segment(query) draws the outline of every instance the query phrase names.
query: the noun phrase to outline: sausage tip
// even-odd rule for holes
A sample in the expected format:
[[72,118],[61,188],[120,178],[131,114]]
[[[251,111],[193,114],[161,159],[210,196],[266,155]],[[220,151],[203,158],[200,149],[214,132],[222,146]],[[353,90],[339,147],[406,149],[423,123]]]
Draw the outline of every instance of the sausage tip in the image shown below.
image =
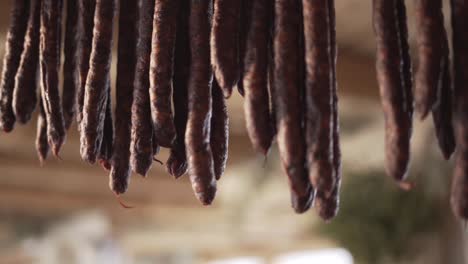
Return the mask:
[[135,173],[136,173],[145,178],[146,178],[150,168],[150,166],[145,165],[143,166],[144,165],[135,167]]
[[92,151],[87,151],[82,148],[81,155],[82,160],[83,160],[89,163],[90,164],[95,164],[97,159],[97,157],[96,153],[90,152]]
[[16,118],[18,123],[22,124],[26,124],[27,122],[31,120],[31,114],[27,113],[20,113],[15,111]]
[[187,162],[174,157],[172,154],[167,161],[166,164],[166,168],[169,174],[170,174],[176,178],[177,179],[184,175],[187,171],[188,167]]
[[232,88],[228,89],[224,88],[223,90],[222,88],[224,98],[227,99],[229,99],[231,97],[232,93]]
[[387,174],[398,182],[402,182],[403,181],[407,178],[408,170],[408,160],[402,160],[398,161],[395,157],[388,155],[387,156],[385,164],[385,170]]
[[44,167],[45,163],[45,157],[41,156],[43,155],[41,154],[38,155],[39,163],[40,167]]
[[[112,180],[112,176],[110,182],[109,184],[110,188],[114,193],[115,195],[119,195],[125,193],[128,189],[128,182],[126,181],[116,180]],[[111,176],[113,173],[113,171],[111,169]]]
[[214,179],[210,182],[206,183],[207,182],[201,182],[196,179],[196,177],[191,176],[190,178],[192,183],[192,187],[194,191],[196,198],[205,206],[211,205],[215,198],[217,189],[216,185],[216,181]]
[[303,196],[298,196],[293,192],[291,192],[291,203],[292,207],[297,214],[302,214],[306,212],[311,206],[314,199],[314,194],[311,187],[309,190],[307,194]]
[[111,162],[110,164],[109,160],[103,159],[99,159],[99,163],[104,170],[109,171],[111,170]]
[[322,201],[318,199],[315,205],[317,213],[321,219],[322,218],[325,222],[329,222],[332,219],[337,216],[338,212],[338,209],[337,202],[334,198],[332,201],[326,201],[324,200]]
[[310,169],[309,173],[312,185],[317,189],[321,190],[327,194],[331,193],[336,185],[336,181],[333,168],[331,167],[331,163],[323,161],[319,161]]
[[[172,125],[168,125],[163,127],[155,126],[154,129],[155,137],[157,140],[158,145],[161,147],[170,148],[173,146],[176,136],[175,127]],[[171,121],[170,122],[166,122],[163,124],[170,124],[173,122]]]
[[429,113],[429,109],[430,110],[426,105],[422,104],[416,102],[415,104],[415,108],[419,118],[421,121],[425,120]]
[[197,198],[202,204],[202,205],[207,206],[211,205],[214,200],[216,192],[216,188],[213,188],[205,192],[196,192],[195,194]]
[[58,138],[58,139],[52,141],[50,144],[52,147],[52,152],[54,156],[60,160],[62,160],[60,156],[60,151],[62,146],[64,142],[64,140],[62,138]]
[[5,122],[0,123],[0,126],[2,130],[6,133],[8,133],[12,132],[14,127],[14,123],[13,122],[9,122],[3,121]]
[[411,182],[401,181],[403,182],[398,182],[398,185],[401,190],[407,191],[411,191],[415,186],[415,184]]

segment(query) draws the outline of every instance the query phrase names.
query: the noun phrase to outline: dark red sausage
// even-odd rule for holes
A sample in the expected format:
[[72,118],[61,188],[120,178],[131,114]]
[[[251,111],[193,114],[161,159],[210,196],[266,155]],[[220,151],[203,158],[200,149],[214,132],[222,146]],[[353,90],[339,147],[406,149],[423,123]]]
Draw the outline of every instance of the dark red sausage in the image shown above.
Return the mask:
[[77,44],[76,37],[78,33],[78,1],[74,0],[67,0],[66,19],[66,25],[64,49],[63,83],[63,90],[62,103],[64,119],[65,129],[68,130],[75,116],[76,106],[76,95],[77,89],[76,85],[78,80],[74,79],[79,76],[74,74],[77,72]]
[[338,102],[336,68],[337,51],[336,34],[336,28],[334,0],[328,0],[329,16],[330,48],[332,83],[332,88],[333,112],[332,116],[333,154],[333,166],[335,178],[335,185],[330,195],[327,195],[319,189],[316,195],[315,206],[319,216],[323,219],[327,221],[331,219],[337,215],[339,208],[339,196],[341,184],[341,153],[339,131]]
[[214,75],[223,91],[225,96],[228,97],[231,95],[233,87],[237,82],[239,78],[239,52],[237,43],[238,39],[237,32],[239,32],[240,22],[241,0],[214,0],[214,10],[211,35],[211,62],[213,66]]
[[302,126],[302,118],[300,105],[302,92],[302,83],[298,60],[302,59],[298,50],[298,44],[301,38],[302,11],[300,1],[278,0],[275,3],[275,27],[274,46],[275,72],[274,70],[275,83],[274,87],[276,114],[277,134],[278,145],[283,168],[288,176],[291,189],[292,207],[299,213],[305,212],[309,208],[313,198],[313,190],[308,179],[308,172],[306,167],[305,154],[305,141]]
[[411,57],[409,53],[410,51],[408,39],[407,17],[406,12],[406,8],[404,0],[397,0],[397,16],[399,35],[399,43],[402,61],[401,69],[402,73],[403,83],[403,106],[409,120],[409,134],[411,137],[412,131],[412,120],[414,109],[413,82],[413,73]]
[[164,147],[171,147],[175,138],[175,129],[171,105],[172,85],[172,81],[174,62],[174,53],[176,37],[177,23],[177,17],[179,6],[179,0],[164,0],[160,1],[156,1],[154,12],[152,47],[150,73],[150,85],[151,107],[151,112],[155,136],[160,145]]
[[78,0],[78,20],[77,18],[78,27],[76,39],[77,43],[76,60],[77,67],[75,73],[75,86],[77,90],[76,93],[76,118],[78,126],[80,130],[80,125],[83,118],[83,110],[85,90],[86,81],[89,69],[89,61],[91,53],[92,45],[94,22],[94,17],[96,0]]
[[233,32],[238,35],[237,36],[236,42],[238,46],[238,59],[239,75],[237,83],[237,89],[240,95],[244,96],[245,93],[243,85],[244,64],[244,60],[247,49],[247,42],[248,34],[250,26],[250,22],[252,10],[252,0],[241,0],[238,2],[241,2],[239,18],[239,27],[237,32]]
[[448,55],[448,48],[446,53],[442,79],[439,85],[438,90],[438,103],[434,107],[432,111],[432,115],[437,138],[439,147],[445,159],[448,161],[455,150],[455,141],[452,121],[453,113],[452,115],[453,107],[452,103],[453,101],[453,93],[451,85],[450,67],[450,63]]
[[102,140],[106,106],[105,101],[107,94],[106,88],[110,73],[114,15],[116,6],[116,0],[97,0],[94,20],[93,41],[89,69],[86,81],[83,110],[83,118],[80,127],[80,143],[81,141],[80,151],[82,159],[93,164],[96,162],[97,157]]
[[270,113],[272,125],[272,140],[274,140],[277,134],[276,113],[275,98],[276,98],[274,86],[275,80],[274,73],[275,69],[274,50],[275,22],[274,8],[271,8],[269,19],[270,17],[269,23],[269,27],[268,31],[269,35],[268,42],[268,89],[270,97]]
[[47,159],[49,152],[49,144],[47,138],[47,123],[44,110],[43,107],[42,100],[40,97],[39,102],[39,112],[37,122],[37,129],[35,145],[36,145],[36,149],[41,165]]
[[468,84],[468,34],[465,33],[468,26],[468,1],[460,0],[451,0],[451,7],[452,11],[453,47],[454,89],[454,127],[457,150],[455,160],[455,165],[452,186],[452,191],[451,200],[452,208],[456,216],[465,220],[468,219],[468,90],[466,85]]
[[211,22],[212,5],[210,0],[191,0],[191,11],[189,21],[191,59],[190,76],[188,90],[188,108],[189,110],[185,140],[188,164],[188,170],[193,189],[198,199],[205,205],[211,204],[214,199],[216,191],[216,184],[212,152],[210,145],[210,132],[212,108],[211,91],[212,72],[210,62],[210,47],[209,43]]
[[437,25],[440,29],[440,40],[436,40],[436,43],[443,45],[443,60],[441,74],[437,88],[437,99],[432,111],[432,115],[437,138],[438,140],[439,147],[445,159],[449,160],[455,149],[455,141],[452,120],[453,105],[452,107],[453,97],[452,80],[450,72],[451,65],[449,55],[450,51],[449,50],[447,35],[444,25],[444,20],[441,8],[438,12],[439,19]]
[[211,124],[210,145],[212,150],[213,156],[215,177],[218,181],[224,173],[226,167],[226,163],[228,158],[229,126],[229,119],[227,111],[226,101],[223,95],[221,88],[217,82],[213,79],[212,88],[212,111]]
[[6,42],[5,54],[3,62],[3,67],[0,88],[0,126],[3,131],[10,132],[13,130],[15,122],[15,116],[12,107],[13,94],[15,83],[15,76],[17,72],[23,49],[23,44],[28,23],[29,3],[31,1],[25,0],[15,0],[11,12],[11,20]]
[[177,34],[175,47],[174,62],[173,88],[174,120],[176,131],[176,137],[166,164],[167,171],[173,176],[177,178],[186,173],[187,169],[186,149],[184,139],[186,130],[188,111],[188,81],[190,74],[190,66],[191,62],[188,19],[190,14],[190,1],[180,1],[181,5],[179,11],[177,25]]
[[415,106],[422,118],[425,118],[427,114],[431,111],[438,100],[437,96],[438,88],[443,77],[444,69],[445,32],[444,27],[444,20],[442,12],[442,0],[417,0],[415,3],[415,15],[417,27],[417,45],[419,61],[419,66],[416,73],[415,84]]
[[399,10],[405,10],[398,7],[398,0],[373,0],[373,13],[374,29],[377,40],[377,74],[381,96],[382,105],[385,118],[385,135],[386,168],[387,174],[396,180],[401,181],[406,178],[410,155],[410,144],[412,120],[412,113],[409,108],[408,88],[405,84],[405,76],[402,75],[404,62],[401,50],[401,42],[399,25],[395,22],[398,18]]
[[326,194],[331,194],[335,184],[335,179],[333,167],[333,132],[332,126],[333,122],[332,73],[330,47],[329,18],[328,1],[315,1],[303,0],[304,12],[304,23],[306,59],[307,68],[306,72],[306,114],[305,119],[306,127],[307,157],[309,169],[309,176],[314,187]]
[[107,88],[106,108],[104,124],[103,137],[102,142],[100,148],[98,159],[99,163],[104,169],[109,171],[111,168],[111,159],[113,152],[113,145],[112,147],[114,137],[114,133],[112,113],[111,92],[111,82],[109,78],[107,84],[106,90]]
[[268,80],[269,44],[270,15],[273,3],[267,0],[254,0],[252,4],[253,8],[250,13],[251,17],[251,25],[249,29],[247,41],[246,55],[244,61],[243,84],[245,93],[244,108],[247,131],[255,150],[260,152],[266,156],[271,146],[273,138],[273,131],[270,113],[270,100],[268,90]]
[[137,58],[133,96],[132,113],[131,146],[130,147],[131,153],[130,160],[133,171],[145,177],[152,165],[153,157],[153,146],[152,142],[153,136],[153,128],[151,120],[151,114],[149,81],[152,29],[152,25],[155,0],[139,0],[139,29],[136,53]]
[[21,59],[15,79],[15,86],[13,94],[13,111],[18,122],[24,124],[30,120],[37,103],[37,76],[39,53],[39,40],[40,20],[41,0],[31,0],[30,7],[28,25],[24,42],[23,52],[21,56]]
[[40,39],[40,72],[41,92],[43,105],[47,122],[47,137],[53,152],[57,157],[61,147],[65,140],[65,131],[59,91],[59,76],[60,62],[61,23],[62,5],[61,0],[42,0]]
[[111,162],[112,166],[110,174],[110,188],[117,194],[121,194],[127,191],[131,173],[130,160],[131,122],[131,110],[133,99],[136,59],[137,20],[137,14],[138,1],[120,1],[120,10],[125,10],[125,12],[120,12],[119,19],[118,61],[117,68],[115,126],[115,136],[113,146],[113,153]]

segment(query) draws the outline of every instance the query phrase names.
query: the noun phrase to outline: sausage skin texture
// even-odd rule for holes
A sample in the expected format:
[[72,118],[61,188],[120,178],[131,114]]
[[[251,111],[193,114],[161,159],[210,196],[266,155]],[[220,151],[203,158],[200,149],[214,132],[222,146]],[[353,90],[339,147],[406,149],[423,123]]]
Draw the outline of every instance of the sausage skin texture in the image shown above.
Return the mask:
[[13,94],[13,111],[18,122],[25,125],[31,118],[37,103],[37,76],[39,53],[39,40],[40,20],[41,0],[31,0],[28,24],[25,38],[23,51],[17,73],[15,79],[15,86]]
[[340,192],[342,174],[341,167],[341,153],[339,131],[338,100],[337,88],[336,67],[337,53],[336,32],[335,9],[333,0],[329,0],[328,3],[329,12],[330,38],[331,48],[330,46],[331,62],[332,85],[333,93],[333,124],[332,128],[333,138],[333,166],[335,178],[335,185],[331,194],[328,196],[322,191],[318,190],[316,195],[315,206],[317,212],[320,217],[326,221],[328,221],[335,217],[338,213],[340,200],[339,196]]
[[227,98],[231,96],[233,88],[239,79],[239,46],[234,44],[237,42],[237,33],[239,30],[240,25],[239,21],[242,2],[241,0],[214,0],[214,10],[211,35],[211,64],[212,62],[215,77]]
[[136,52],[137,59],[135,75],[132,110],[131,146],[130,144],[131,153],[130,160],[133,171],[145,177],[151,167],[153,159],[153,147],[152,143],[153,133],[153,128],[151,120],[150,91],[149,93],[149,75],[151,48],[152,26],[152,20],[154,8],[154,0],[139,0],[139,34]]
[[266,156],[272,144],[273,136],[273,131],[270,110],[270,104],[268,88],[268,70],[269,54],[268,47],[269,43],[270,15],[273,3],[265,0],[253,0],[253,8],[250,13],[251,17],[251,25],[248,33],[247,46],[247,51],[244,62],[243,86],[245,94],[244,97],[244,108],[247,132],[255,150]]
[[37,127],[36,138],[35,143],[36,149],[40,163],[43,164],[44,162],[47,158],[49,154],[50,147],[47,138],[47,123],[44,110],[43,109],[42,100],[40,97],[39,104],[39,111],[37,121]]
[[374,29],[377,40],[377,75],[385,121],[385,147],[386,161],[385,168],[388,175],[398,181],[402,181],[406,179],[410,156],[410,144],[412,120],[411,121],[412,114],[409,110],[405,100],[408,100],[407,88],[402,73],[403,58],[400,49],[400,37],[398,25],[394,22],[397,18],[397,0],[373,0],[373,13]]
[[6,39],[6,44],[0,87],[0,127],[5,132],[10,132],[13,130],[16,120],[12,106],[13,95],[15,84],[15,76],[17,72],[23,49],[23,44],[28,23],[29,5],[29,0],[18,0],[13,2],[13,7],[11,11],[11,20],[10,25]]
[[174,53],[176,37],[177,23],[177,17],[179,6],[179,0],[163,0],[161,1],[156,1],[154,12],[150,74],[151,113],[155,136],[158,144],[164,147],[171,147],[174,141],[176,133],[171,105],[172,85],[172,81],[174,62]]
[[186,130],[188,113],[188,82],[190,74],[191,55],[190,54],[189,25],[188,19],[190,14],[190,1],[182,1],[181,4],[178,15],[176,39],[175,48],[174,61],[173,88],[174,120],[176,132],[176,137],[173,145],[170,151],[170,155],[166,163],[167,171],[177,179],[186,173],[188,168],[186,156],[186,151],[184,138]]
[[120,1],[120,10],[125,10],[125,12],[120,12],[119,21],[118,55],[116,88],[115,127],[115,136],[113,144],[113,153],[111,161],[112,168],[111,169],[109,183],[111,189],[116,195],[121,194],[127,191],[131,173],[130,160],[131,122],[131,111],[133,100],[134,81],[135,77],[137,34],[137,14],[138,1]]
[[54,155],[57,157],[61,147],[65,140],[65,130],[59,90],[60,49],[61,33],[61,11],[62,4],[61,0],[43,0],[41,10],[40,45],[40,77],[42,101],[47,122],[47,135],[48,141]]
[[330,37],[329,12],[328,1],[314,1],[307,0],[303,1],[304,11],[304,24],[306,59],[306,109],[305,121],[306,127],[307,157],[309,172],[309,177],[314,187],[327,195],[331,194],[335,185],[335,178],[333,166],[333,89],[332,61],[330,50],[331,44]]
[[212,152],[210,144],[211,122],[212,109],[211,90],[212,73],[210,62],[210,47],[209,43],[210,33],[210,24],[211,18],[209,15],[212,11],[211,0],[191,0],[191,11],[189,20],[190,34],[191,65],[188,92],[188,108],[189,110],[185,140],[188,164],[188,171],[194,192],[197,197],[203,205],[210,205],[214,199],[216,191],[216,183]]
[[451,4],[452,14],[453,42],[454,84],[454,129],[457,148],[455,159],[455,165],[452,186],[451,202],[453,211],[457,217],[466,220],[468,219],[468,90],[466,86],[468,82],[468,35],[465,33],[468,26],[468,2],[460,0],[452,0]]
[[78,33],[78,1],[70,0],[67,1],[66,16],[66,25],[64,49],[63,83],[63,89],[62,104],[65,128],[67,131],[70,127],[72,122],[75,117],[76,105],[77,82],[75,74],[77,70],[77,58],[76,60],[77,44],[76,37]]
[[442,0],[417,0],[415,3],[416,10],[415,15],[417,26],[417,42],[419,62],[419,66],[416,73],[415,84],[415,106],[421,117],[424,119],[438,101],[437,94],[439,85],[444,74],[444,60],[445,40],[444,20],[442,12]]
[[92,48],[92,44],[94,23],[94,17],[96,0],[78,0],[78,11],[77,26],[78,28],[76,36],[77,47],[76,54],[75,80],[76,94],[76,118],[78,130],[80,130],[80,125],[83,118],[83,110],[84,100],[86,81],[89,69],[89,62]]
[[90,59],[90,66],[86,81],[83,110],[83,119],[81,123],[80,136],[80,151],[82,159],[93,165],[96,161],[102,141],[104,126],[107,93],[106,89],[109,76],[110,76],[111,54],[114,15],[116,6],[116,0],[97,0],[94,20],[93,41]]
[[298,213],[304,213],[310,206],[313,199],[313,189],[308,179],[308,172],[306,167],[305,154],[305,141],[302,126],[302,119],[300,106],[301,98],[300,70],[298,68],[300,57],[297,47],[301,32],[301,9],[300,1],[278,0],[275,3],[275,21],[274,52],[275,56],[274,61],[275,68],[274,73],[275,81],[274,88],[276,113],[277,135],[278,146],[283,168],[288,177],[289,183],[291,190],[291,200],[294,210]]
[[212,150],[213,156],[214,167],[215,177],[218,181],[224,173],[228,157],[229,133],[229,119],[227,110],[226,101],[223,95],[221,88],[215,80],[213,80],[212,87],[212,113],[211,122],[210,145]]

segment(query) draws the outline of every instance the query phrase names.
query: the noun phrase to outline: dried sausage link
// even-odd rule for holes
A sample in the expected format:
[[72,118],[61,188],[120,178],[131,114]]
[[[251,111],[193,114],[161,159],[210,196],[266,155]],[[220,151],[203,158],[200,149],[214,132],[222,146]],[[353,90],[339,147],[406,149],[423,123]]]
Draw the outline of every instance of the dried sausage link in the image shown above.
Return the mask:
[[24,44],[23,51],[17,73],[15,79],[15,86],[13,94],[13,111],[18,122],[24,124],[30,120],[37,103],[37,76],[39,53],[39,38],[40,22],[41,0],[31,0],[28,24]]
[[427,114],[431,111],[438,100],[437,96],[438,92],[438,87],[444,75],[444,61],[445,39],[444,21],[442,11],[442,0],[417,0],[415,3],[416,10],[415,15],[417,26],[417,42],[419,62],[419,66],[416,73],[415,84],[415,106],[422,118],[425,118]]
[[400,50],[402,59],[401,72],[403,80],[403,106],[406,113],[409,119],[409,134],[411,137],[412,131],[412,120],[414,109],[413,82],[413,73],[411,57],[409,53],[410,51],[408,39],[407,17],[406,12],[406,8],[404,0],[397,0],[398,31],[399,39]]
[[119,22],[118,56],[116,90],[115,123],[115,136],[113,144],[113,153],[111,161],[112,169],[111,167],[109,187],[117,194],[121,194],[127,191],[131,173],[130,160],[131,122],[131,111],[133,100],[133,88],[135,78],[137,31],[138,26],[137,19],[138,1],[120,1],[119,11],[120,9]]
[[91,54],[94,23],[94,16],[96,4],[96,0],[77,0],[78,4],[78,11],[77,26],[78,28],[76,38],[77,45],[76,56],[76,62],[77,66],[75,70],[75,74],[76,100],[76,117],[78,128],[80,130],[80,125],[83,118],[83,110],[85,90],[86,81],[89,69],[89,63]]
[[174,62],[174,53],[176,37],[177,23],[177,15],[179,7],[179,0],[163,0],[161,1],[156,1],[154,12],[152,47],[150,73],[150,82],[151,112],[155,136],[160,146],[167,147],[171,147],[174,141],[176,135],[171,105],[172,85],[172,81]]
[[238,46],[238,68],[239,68],[238,72],[237,89],[240,95],[243,96],[245,94],[243,82],[244,68],[244,61],[247,50],[247,42],[248,34],[250,26],[250,22],[252,10],[252,5],[253,1],[249,0],[240,0],[239,27],[237,32],[233,32],[237,35],[236,38],[236,42]]
[[136,53],[137,59],[135,75],[132,110],[132,116],[131,143],[130,147],[131,153],[130,160],[133,171],[145,177],[152,165],[153,157],[153,146],[152,142],[153,134],[153,128],[151,120],[151,108],[150,104],[149,79],[150,60],[151,50],[152,26],[154,7],[155,0],[139,0],[139,29]]
[[275,68],[274,74],[275,82],[274,87],[276,114],[277,134],[278,146],[283,168],[288,176],[291,192],[292,207],[299,213],[305,212],[310,206],[313,196],[313,189],[308,179],[308,173],[305,162],[305,141],[302,126],[302,118],[300,106],[302,90],[301,89],[300,69],[298,67],[300,58],[298,48],[298,44],[301,38],[302,11],[300,1],[278,0],[275,3],[275,25],[274,48],[275,60],[274,64]]
[[47,123],[42,103],[42,99],[40,97],[39,102],[39,112],[37,122],[37,129],[35,145],[39,160],[41,164],[47,159],[49,152],[49,144],[47,138]]
[[189,34],[189,23],[188,19],[190,14],[190,1],[181,1],[178,16],[174,60],[173,90],[174,120],[176,132],[176,137],[166,164],[167,171],[173,176],[178,178],[187,172],[188,166],[186,156],[186,151],[184,139],[186,130],[188,113],[188,82],[190,74],[190,66],[191,62]]
[[465,85],[468,83],[468,35],[465,33],[468,26],[468,1],[460,0],[451,0],[452,23],[453,35],[453,42],[454,90],[454,129],[457,148],[455,159],[455,165],[452,186],[451,202],[453,210],[456,216],[465,220],[468,219],[468,90]]
[[410,155],[410,144],[412,121],[412,111],[409,110],[410,101],[408,97],[410,93],[406,84],[404,74],[404,58],[401,51],[401,32],[399,27],[395,21],[397,20],[398,10],[405,10],[397,6],[399,0],[373,0],[373,13],[374,29],[377,40],[377,62],[376,66],[381,98],[385,119],[385,146],[386,162],[385,166],[387,174],[396,180],[401,181],[406,178]]
[[81,141],[80,151],[82,159],[92,164],[96,162],[97,157],[102,141],[106,106],[105,101],[107,94],[106,90],[108,79],[110,75],[112,39],[113,33],[113,26],[116,4],[116,0],[97,0],[94,20],[93,41],[89,69],[86,81],[83,110],[83,119],[80,125],[80,143]]
[[443,76],[438,88],[438,103],[434,107],[432,111],[432,115],[435,129],[439,147],[445,159],[448,161],[455,150],[455,141],[452,120],[452,112],[453,92],[451,87],[450,66],[448,55],[448,49],[446,54],[443,72]]
[[13,95],[15,84],[15,76],[17,72],[23,49],[23,44],[28,23],[29,4],[30,0],[15,0],[11,12],[11,20],[6,41],[6,45],[0,87],[0,126],[3,131],[8,132],[12,131],[16,122],[15,115],[12,108]]
[[335,178],[333,164],[333,99],[332,62],[330,50],[331,45],[330,38],[329,12],[328,1],[317,1],[303,0],[304,12],[304,23],[306,59],[307,68],[306,81],[306,112],[305,116],[307,151],[307,158],[309,170],[309,177],[314,187],[328,195],[331,193],[335,185]]
[[210,26],[212,7],[212,0],[191,0],[191,11],[189,20],[191,61],[189,85],[188,88],[188,106],[189,112],[185,137],[188,165],[188,171],[192,185],[195,194],[202,204],[207,205],[211,204],[214,199],[216,191],[216,184],[212,151],[210,145],[211,117],[212,111],[211,88],[212,74],[210,62],[210,47],[209,43],[210,33]]
[[61,147],[65,140],[65,131],[59,91],[60,48],[61,36],[61,24],[62,4],[61,0],[42,0],[41,17],[40,42],[40,72],[41,92],[43,105],[47,122],[47,133],[48,141],[54,155],[57,157]]
[[269,36],[270,22],[270,13],[273,6],[273,2],[265,0],[253,0],[253,7],[250,13],[251,17],[251,25],[248,33],[247,46],[247,50],[244,61],[243,85],[245,93],[244,108],[247,131],[255,150],[260,152],[266,156],[271,146],[273,137],[273,131],[270,110],[270,106],[268,88]]
[[225,96],[228,97],[231,95],[233,87],[238,82],[239,76],[239,54],[238,45],[235,45],[238,39],[237,35],[240,25],[239,21],[242,2],[241,0],[214,0],[214,10],[211,35],[211,64],[212,62],[215,77],[223,91]]
[[339,131],[338,100],[336,70],[337,49],[336,38],[336,28],[334,0],[328,1],[329,14],[330,36],[331,72],[332,76],[333,100],[333,124],[332,128],[333,138],[333,163],[335,179],[335,185],[330,195],[328,196],[322,191],[318,190],[316,195],[315,206],[319,216],[323,219],[327,221],[333,218],[337,215],[339,208],[339,196],[341,184],[341,178],[342,174],[341,167],[341,155]]
[[76,95],[77,89],[76,85],[78,80],[74,79],[79,76],[74,74],[77,72],[77,44],[76,37],[78,33],[78,1],[74,0],[67,0],[66,19],[66,25],[64,49],[63,83],[63,89],[62,104],[64,119],[65,129],[68,130],[75,116],[76,106]]
[[106,90],[107,88],[106,108],[104,124],[103,137],[98,158],[100,164],[105,170],[110,171],[111,167],[111,159],[113,152],[113,145],[112,147],[114,137],[114,133],[112,113],[111,92],[111,82],[109,78],[107,84]]
[[212,111],[211,124],[210,143],[213,155],[215,177],[218,181],[224,173],[228,156],[229,132],[229,119],[227,111],[226,101],[223,95],[221,88],[215,79],[212,83]]

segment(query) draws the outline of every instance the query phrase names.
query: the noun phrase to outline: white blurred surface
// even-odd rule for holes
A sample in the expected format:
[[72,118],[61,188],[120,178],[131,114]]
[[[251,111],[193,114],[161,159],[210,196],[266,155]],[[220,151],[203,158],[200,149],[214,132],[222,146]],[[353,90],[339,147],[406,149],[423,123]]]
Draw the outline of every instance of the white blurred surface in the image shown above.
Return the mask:
[[209,264],[266,264],[266,263],[263,259],[256,257],[242,257],[238,258],[235,258],[222,260],[218,260],[207,263]]
[[271,262],[274,264],[306,264],[315,263],[338,264],[354,264],[353,259],[351,255],[347,250],[341,249],[325,249],[327,250],[307,251],[299,252],[287,254],[282,255],[276,258]]

